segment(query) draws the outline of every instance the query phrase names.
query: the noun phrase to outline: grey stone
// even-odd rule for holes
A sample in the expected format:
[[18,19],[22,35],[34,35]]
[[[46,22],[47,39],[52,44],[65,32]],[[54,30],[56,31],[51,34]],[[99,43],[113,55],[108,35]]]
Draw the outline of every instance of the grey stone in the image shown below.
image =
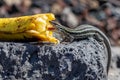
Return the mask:
[[6,80],[107,80],[107,71],[106,73],[107,60],[105,51],[105,47],[94,39],[95,38],[90,37],[87,39],[81,40],[77,42],[67,43],[66,44],[62,43],[57,45],[46,45],[48,44],[42,45],[33,45],[26,43],[4,42],[0,42],[0,78]]

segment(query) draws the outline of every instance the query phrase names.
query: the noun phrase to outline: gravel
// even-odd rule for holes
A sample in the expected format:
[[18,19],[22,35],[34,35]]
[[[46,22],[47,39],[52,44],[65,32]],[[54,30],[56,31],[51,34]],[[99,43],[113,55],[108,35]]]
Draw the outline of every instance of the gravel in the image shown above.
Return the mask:
[[120,47],[112,47],[112,58],[111,65],[109,73],[109,79],[107,80],[120,80],[120,75],[119,77],[120,73]]

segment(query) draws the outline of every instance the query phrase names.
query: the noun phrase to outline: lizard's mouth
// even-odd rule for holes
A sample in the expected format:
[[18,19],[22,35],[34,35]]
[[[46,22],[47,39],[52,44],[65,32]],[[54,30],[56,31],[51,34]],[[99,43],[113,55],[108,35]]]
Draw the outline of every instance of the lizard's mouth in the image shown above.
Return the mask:
[[60,30],[61,26],[61,24],[54,20],[50,21],[49,21],[54,27],[55,29]]

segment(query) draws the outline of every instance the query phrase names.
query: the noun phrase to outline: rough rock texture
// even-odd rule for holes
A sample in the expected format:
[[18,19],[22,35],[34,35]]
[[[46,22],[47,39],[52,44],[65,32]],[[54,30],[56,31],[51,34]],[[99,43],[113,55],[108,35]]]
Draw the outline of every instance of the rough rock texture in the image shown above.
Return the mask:
[[4,42],[0,42],[0,80],[107,80],[106,69],[107,64],[107,60],[105,51],[105,47],[101,44],[96,41],[95,39],[90,37],[90,38],[83,40],[82,40],[78,42],[74,42],[66,44],[52,45],[32,45],[25,43],[16,43],[10,42],[12,43]]

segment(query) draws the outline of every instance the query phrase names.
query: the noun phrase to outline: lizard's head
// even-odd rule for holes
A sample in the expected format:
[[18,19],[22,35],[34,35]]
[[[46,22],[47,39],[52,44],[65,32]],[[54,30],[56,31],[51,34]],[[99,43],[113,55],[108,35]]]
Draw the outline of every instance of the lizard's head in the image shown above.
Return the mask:
[[56,30],[65,31],[66,29],[66,27],[55,21],[50,21],[51,24],[56,28],[58,29]]
[[[62,25],[55,21],[50,21],[50,23],[58,30],[55,31],[56,34],[55,34],[56,38],[60,40],[60,42],[64,40],[66,36],[65,35],[66,35],[66,27],[61,25]],[[57,35],[57,36],[56,35]]]

